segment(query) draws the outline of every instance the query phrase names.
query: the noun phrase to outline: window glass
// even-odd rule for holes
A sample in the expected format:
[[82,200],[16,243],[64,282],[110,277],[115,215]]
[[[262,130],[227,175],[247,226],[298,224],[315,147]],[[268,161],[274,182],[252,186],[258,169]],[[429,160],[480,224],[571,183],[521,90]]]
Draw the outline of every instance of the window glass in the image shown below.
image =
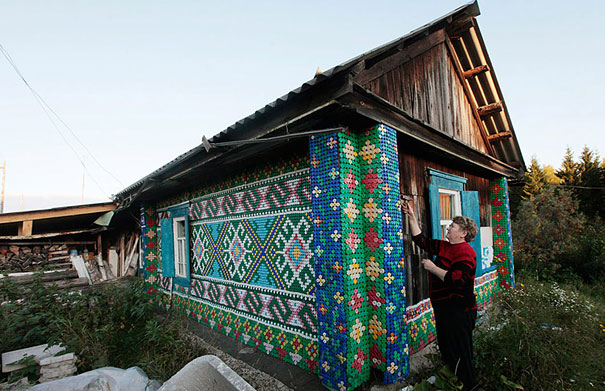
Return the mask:
[[453,195],[449,194],[440,193],[439,196],[440,210],[441,216],[441,220],[451,220],[453,216],[452,215],[452,196]]
[[452,223],[453,216],[454,217],[461,214],[461,200],[459,191],[447,189],[439,188],[439,203],[441,240],[445,240],[448,226]]
[[186,237],[185,222],[183,218],[179,220],[175,220],[174,238],[175,246],[175,272],[176,276],[181,277],[186,277],[186,265],[185,263],[187,258],[186,255]]
[[177,237],[180,238],[184,238],[185,236],[185,224],[184,220],[182,220],[177,222]]

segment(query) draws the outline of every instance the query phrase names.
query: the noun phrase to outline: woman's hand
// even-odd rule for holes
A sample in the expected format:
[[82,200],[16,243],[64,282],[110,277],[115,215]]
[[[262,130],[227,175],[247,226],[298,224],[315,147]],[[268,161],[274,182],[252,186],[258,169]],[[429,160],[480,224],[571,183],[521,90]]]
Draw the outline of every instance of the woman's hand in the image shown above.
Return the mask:
[[412,236],[416,236],[420,234],[421,230],[418,224],[417,219],[414,213],[414,209],[407,200],[402,199],[400,200],[401,204],[402,212],[409,217],[408,219],[411,232]]
[[425,270],[430,271],[428,272],[433,272],[433,271],[436,266],[434,262],[432,260],[428,259],[422,259],[422,264]]
[[408,201],[402,199],[401,202],[402,208],[402,212],[403,210],[404,214],[408,215],[411,217],[415,217],[414,214],[413,208],[410,206]]
[[435,265],[435,264],[432,260],[428,259],[422,259],[422,264],[425,270],[426,270],[434,275],[442,281],[444,281],[447,271]]

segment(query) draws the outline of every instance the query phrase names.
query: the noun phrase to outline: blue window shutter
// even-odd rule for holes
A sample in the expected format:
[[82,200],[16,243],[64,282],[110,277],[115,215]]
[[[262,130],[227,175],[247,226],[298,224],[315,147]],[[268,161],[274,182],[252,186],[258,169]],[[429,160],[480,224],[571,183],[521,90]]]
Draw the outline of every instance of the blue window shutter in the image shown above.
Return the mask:
[[174,250],[173,227],[173,221],[170,217],[169,219],[161,219],[160,225],[161,231],[161,245],[162,267],[162,275],[165,277],[175,277],[174,262]]
[[480,211],[478,195],[478,191],[461,191],[462,214],[474,220],[479,230],[474,240],[469,243],[475,251],[477,263],[476,276],[479,276],[483,274],[481,267],[481,257],[482,253],[481,248],[480,225]]
[[441,240],[441,219],[439,199],[439,190],[436,184],[429,184],[429,202],[430,212],[431,230],[432,238],[435,239]]

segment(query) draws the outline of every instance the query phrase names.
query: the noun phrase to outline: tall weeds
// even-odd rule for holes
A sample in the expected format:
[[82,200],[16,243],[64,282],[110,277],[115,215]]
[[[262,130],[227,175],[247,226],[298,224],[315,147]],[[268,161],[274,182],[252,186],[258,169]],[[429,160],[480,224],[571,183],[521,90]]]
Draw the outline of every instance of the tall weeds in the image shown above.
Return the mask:
[[18,285],[5,278],[0,283],[0,297],[2,301],[0,308],[0,328],[3,332],[0,338],[0,348],[3,352],[45,343],[63,345],[78,356],[77,368],[81,372],[104,366],[127,368],[135,365],[141,367],[150,377],[164,380],[170,377],[190,360],[205,353],[199,348],[187,343],[182,328],[184,323],[175,314],[159,315],[157,307],[143,290],[141,281],[137,279],[131,280],[127,283],[98,286],[84,293],[62,291],[53,286],[44,285],[38,276],[31,284]]

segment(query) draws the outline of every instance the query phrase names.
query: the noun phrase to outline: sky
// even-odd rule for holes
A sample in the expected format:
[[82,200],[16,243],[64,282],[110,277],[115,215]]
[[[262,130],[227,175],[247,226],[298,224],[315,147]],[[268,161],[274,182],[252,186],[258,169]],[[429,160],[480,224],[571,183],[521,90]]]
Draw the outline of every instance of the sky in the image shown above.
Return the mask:
[[[0,5],[0,43],[28,83],[48,105],[46,112],[6,59],[0,54],[0,165],[6,160],[5,212],[106,201],[113,195],[201,142],[204,135],[208,138],[314,77],[317,67],[325,70],[405,34],[466,3],[462,1],[268,1],[133,1],[1,0]],[[603,66],[605,34],[601,27],[605,1],[513,1],[481,0],[478,21],[526,163],[535,155],[540,163],[559,167],[567,146],[578,156],[585,145],[604,155],[605,139],[600,133],[605,114]]]

